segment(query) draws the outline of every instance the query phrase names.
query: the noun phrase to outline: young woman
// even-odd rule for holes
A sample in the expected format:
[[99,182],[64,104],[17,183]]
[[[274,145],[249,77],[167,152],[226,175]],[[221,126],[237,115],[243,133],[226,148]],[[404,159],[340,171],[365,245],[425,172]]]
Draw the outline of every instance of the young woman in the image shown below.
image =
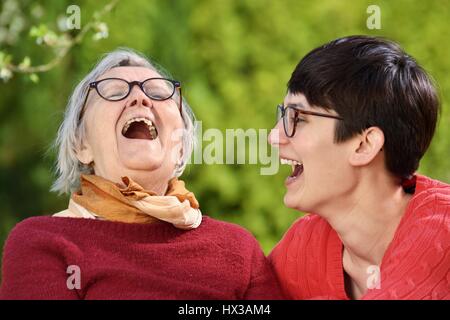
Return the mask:
[[270,142],[279,147],[281,161],[292,165],[292,173],[286,180],[285,206],[312,213],[297,220],[269,256],[286,295],[296,299],[450,299],[450,185],[415,173],[435,131],[439,108],[438,96],[431,80],[417,62],[396,44],[385,39],[363,36],[352,36],[332,41],[317,48],[305,56],[296,67],[288,83],[288,91],[283,104],[278,106],[279,115],[277,124],[270,134]]

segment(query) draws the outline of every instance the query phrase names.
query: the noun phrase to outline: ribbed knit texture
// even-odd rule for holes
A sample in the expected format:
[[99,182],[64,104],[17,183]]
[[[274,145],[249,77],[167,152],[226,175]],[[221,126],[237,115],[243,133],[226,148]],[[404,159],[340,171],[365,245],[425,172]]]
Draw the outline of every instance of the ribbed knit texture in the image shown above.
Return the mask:
[[[450,185],[422,176],[418,176],[415,194],[411,200],[391,242],[382,260],[380,289],[369,289],[362,299],[450,299]],[[348,299],[344,284],[344,272],[342,262],[342,243],[337,234],[325,220],[317,215],[311,214],[297,220],[270,254],[270,258],[283,290],[290,297],[296,299]]]
[[[4,250],[0,299],[274,299],[281,298],[280,290],[274,274],[257,241],[249,232],[238,226],[205,217],[199,228],[188,231],[182,231],[165,222],[157,222],[150,224],[125,223],[73,218],[45,217],[33,217],[25,220],[17,225],[9,235]],[[67,280],[70,274],[66,273],[68,265],[76,265],[80,267],[81,275],[81,290],[67,288]]]

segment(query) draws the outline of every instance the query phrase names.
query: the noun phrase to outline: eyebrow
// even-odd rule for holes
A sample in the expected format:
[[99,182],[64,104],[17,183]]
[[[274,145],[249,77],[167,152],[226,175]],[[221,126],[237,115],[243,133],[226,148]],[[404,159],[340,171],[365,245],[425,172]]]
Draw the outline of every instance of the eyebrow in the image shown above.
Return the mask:
[[305,111],[307,111],[305,107],[302,103],[290,103],[285,106],[287,107],[292,107],[297,109],[301,109]]
[[306,108],[303,103],[298,102],[300,103],[290,103],[285,106],[287,107],[291,107],[297,110],[302,111],[303,111],[302,114],[304,116],[309,116],[311,111],[307,110],[306,109]]

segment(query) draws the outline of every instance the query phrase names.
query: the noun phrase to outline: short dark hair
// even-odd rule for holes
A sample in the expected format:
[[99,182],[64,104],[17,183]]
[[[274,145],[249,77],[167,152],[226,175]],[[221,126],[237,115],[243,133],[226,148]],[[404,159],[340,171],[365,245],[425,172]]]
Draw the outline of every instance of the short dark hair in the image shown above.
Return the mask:
[[311,51],[297,65],[288,83],[288,92],[294,94],[303,93],[310,105],[334,110],[345,120],[337,122],[335,133],[335,143],[342,142],[372,126],[380,127],[386,137],[384,146],[386,167],[388,171],[400,178],[407,178],[417,170],[420,160],[429,146],[435,131],[439,110],[439,98],[431,79],[412,57],[406,54],[398,44],[380,37],[360,36],[350,36],[334,40]]

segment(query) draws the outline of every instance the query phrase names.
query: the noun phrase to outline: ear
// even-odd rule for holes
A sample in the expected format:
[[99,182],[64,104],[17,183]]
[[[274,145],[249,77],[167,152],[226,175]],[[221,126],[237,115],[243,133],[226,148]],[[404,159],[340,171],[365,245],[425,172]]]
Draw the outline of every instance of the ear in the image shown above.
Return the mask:
[[174,133],[177,136],[171,136],[178,141],[175,143],[172,149],[173,161],[176,165],[177,166],[179,166],[184,153],[183,146],[184,138],[183,134],[183,130],[180,130],[176,129]]
[[178,155],[178,160],[176,162],[176,166],[181,166],[183,155],[184,157],[184,151],[183,144],[182,142],[180,148],[179,146]]
[[384,133],[380,128],[376,127],[371,127],[366,129],[362,134],[358,135],[355,147],[350,156],[349,161],[351,165],[356,166],[363,166],[369,164],[378,154],[382,150],[384,143]]
[[80,145],[77,149],[76,151],[76,155],[79,161],[84,164],[88,165],[93,162],[94,159],[91,146],[86,142],[84,141],[82,141]]

